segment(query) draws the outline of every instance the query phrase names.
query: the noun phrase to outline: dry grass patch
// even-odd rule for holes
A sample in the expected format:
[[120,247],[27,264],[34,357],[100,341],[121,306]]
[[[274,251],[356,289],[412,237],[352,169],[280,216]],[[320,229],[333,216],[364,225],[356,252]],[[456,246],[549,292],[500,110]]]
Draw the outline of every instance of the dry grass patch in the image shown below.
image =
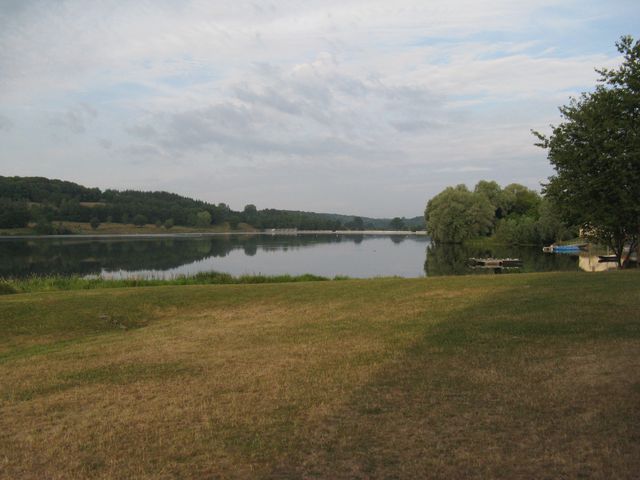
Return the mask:
[[[605,476],[629,479],[638,468],[640,378],[637,367],[640,320],[630,314],[637,303],[637,274],[594,276],[569,274],[423,280],[382,280],[246,286],[195,286],[30,294],[17,301],[7,297],[0,299],[0,323],[10,333],[0,344],[11,346],[0,364],[0,478],[192,478],[225,477],[299,478],[496,477],[507,478]],[[126,316],[133,328],[102,328],[98,316]],[[566,299],[588,292],[579,307]]]

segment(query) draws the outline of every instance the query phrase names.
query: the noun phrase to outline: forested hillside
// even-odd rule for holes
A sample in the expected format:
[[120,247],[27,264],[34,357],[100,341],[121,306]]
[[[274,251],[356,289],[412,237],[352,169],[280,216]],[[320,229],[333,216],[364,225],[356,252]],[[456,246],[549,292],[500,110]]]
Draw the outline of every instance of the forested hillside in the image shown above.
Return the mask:
[[258,229],[283,228],[295,228],[303,230],[361,230],[366,228],[387,229],[406,229],[419,227],[421,217],[407,220],[398,218],[392,219],[375,219],[342,215],[271,209],[260,210],[250,203],[241,211],[235,211],[223,203],[214,204],[163,191],[148,192],[129,190],[120,191],[111,189],[90,188],[71,182],[40,177],[0,177],[0,228],[21,228],[33,223],[41,233],[55,233],[54,222],[70,221],[97,224],[106,222],[141,225],[148,224],[161,225],[169,229],[176,225],[195,227],[204,227],[227,224],[235,229],[241,222]]

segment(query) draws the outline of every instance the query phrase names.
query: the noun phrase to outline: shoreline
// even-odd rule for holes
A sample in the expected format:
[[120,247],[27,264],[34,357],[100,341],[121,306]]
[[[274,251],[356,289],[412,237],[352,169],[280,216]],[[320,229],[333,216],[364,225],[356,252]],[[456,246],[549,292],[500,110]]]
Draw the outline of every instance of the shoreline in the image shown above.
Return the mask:
[[351,236],[360,235],[377,236],[381,235],[386,236],[426,236],[426,231],[393,231],[375,230],[353,231],[304,230],[296,231],[276,231],[255,231],[205,232],[161,233],[94,234],[70,234],[48,235],[0,235],[0,240],[64,239],[99,239],[122,238],[136,238],[140,239],[151,238],[193,238],[236,235],[249,236],[255,235],[270,236],[324,235],[336,235]]

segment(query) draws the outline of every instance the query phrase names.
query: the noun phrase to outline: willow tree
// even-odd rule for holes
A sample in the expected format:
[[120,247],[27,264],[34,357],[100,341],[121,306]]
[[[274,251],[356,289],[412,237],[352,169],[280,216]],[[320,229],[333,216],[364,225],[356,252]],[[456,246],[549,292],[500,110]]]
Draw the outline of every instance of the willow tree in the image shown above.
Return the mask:
[[553,128],[552,134],[548,137],[538,132],[533,132],[541,141],[535,145],[548,149],[548,158],[556,172],[550,179],[545,189],[547,194],[554,199],[566,220],[581,226],[586,235],[609,246],[615,254],[620,267],[625,266],[632,251],[637,248],[640,234],[640,42],[624,35],[616,45],[624,59],[619,68],[596,70],[601,76],[593,92],[583,93],[577,98],[572,98],[568,105],[560,107],[562,122]]
[[477,194],[469,191],[465,185],[459,185],[455,187],[448,187],[430,200],[427,205],[425,212],[425,216],[427,232],[436,243],[461,243],[469,239],[489,233],[492,226],[495,210],[485,195]]

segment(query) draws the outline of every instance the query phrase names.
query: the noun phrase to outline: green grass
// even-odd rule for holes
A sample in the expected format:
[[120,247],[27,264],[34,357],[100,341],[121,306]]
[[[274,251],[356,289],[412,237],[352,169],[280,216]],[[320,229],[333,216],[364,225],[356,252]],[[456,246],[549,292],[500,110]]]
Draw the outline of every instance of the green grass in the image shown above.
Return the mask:
[[[228,273],[216,272],[204,272],[189,276],[182,275],[171,278],[139,278],[121,279],[89,278],[78,276],[64,276],[60,275],[40,276],[34,276],[23,278],[0,278],[0,294],[30,293],[48,291],[71,290],[87,290],[103,288],[145,287],[156,286],[181,285],[239,284],[288,283],[315,281],[328,281],[330,278],[309,274],[293,276],[288,274],[267,276],[263,275],[246,275],[234,276]],[[349,277],[337,276],[333,280],[344,280]]]
[[635,478],[640,470],[640,317],[638,311],[640,271],[625,271],[600,274],[564,273],[287,283],[196,285],[35,292],[0,296],[0,478]]

